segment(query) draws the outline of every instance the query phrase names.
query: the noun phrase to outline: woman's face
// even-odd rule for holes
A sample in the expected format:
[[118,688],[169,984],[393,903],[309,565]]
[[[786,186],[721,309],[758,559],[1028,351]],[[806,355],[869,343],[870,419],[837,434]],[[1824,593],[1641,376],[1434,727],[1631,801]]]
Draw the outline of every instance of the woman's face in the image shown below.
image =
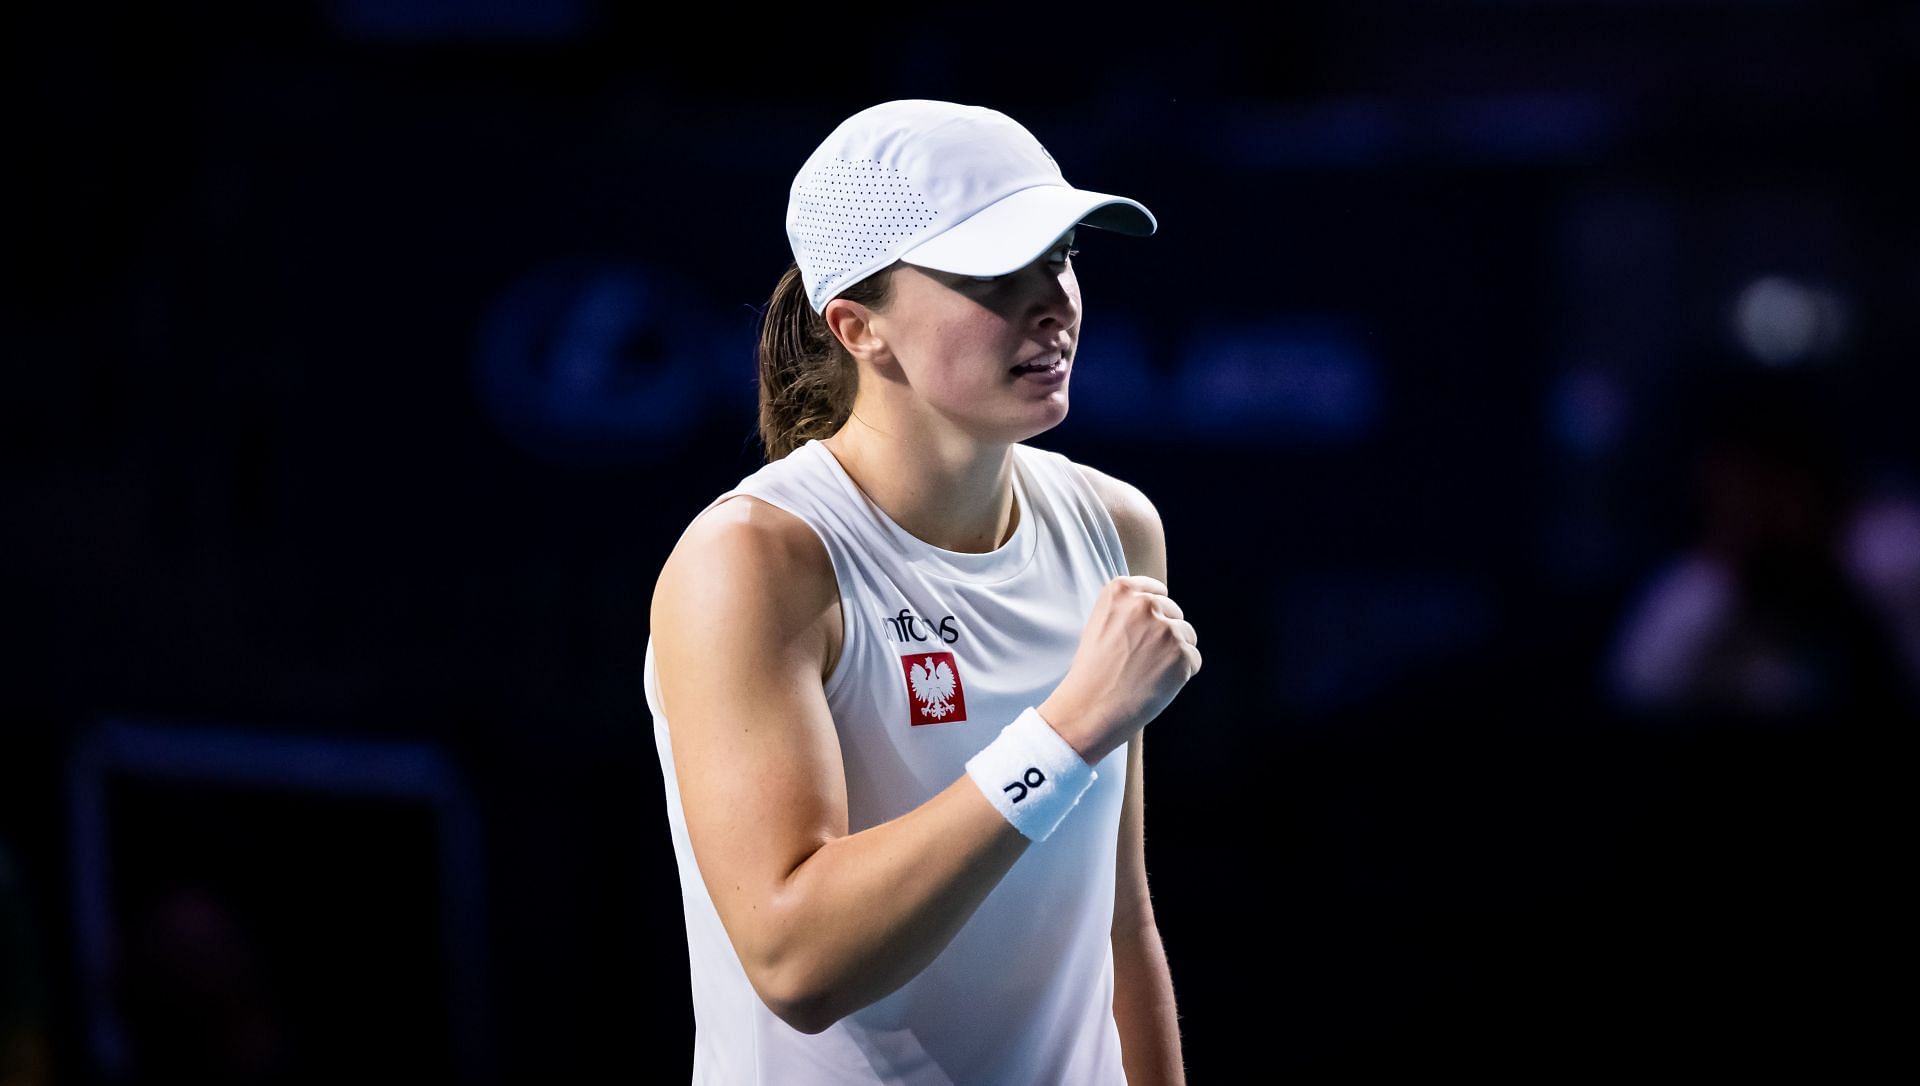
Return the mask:
[[[893,273],[892,297],[884,312],[875,311],[873,326],[897,363],[885,377],[909,385],[916,401],[986,440],[1021,441],[1057,425],[1067,414],[1070,370],[1080,330],[1081,296],[1070,259],[1074,233],[1070,230],[1032,264],[991,281],[903,264]],[[1016,366],[1037,361],[1044,367],[1037,372],[1016,372]]]

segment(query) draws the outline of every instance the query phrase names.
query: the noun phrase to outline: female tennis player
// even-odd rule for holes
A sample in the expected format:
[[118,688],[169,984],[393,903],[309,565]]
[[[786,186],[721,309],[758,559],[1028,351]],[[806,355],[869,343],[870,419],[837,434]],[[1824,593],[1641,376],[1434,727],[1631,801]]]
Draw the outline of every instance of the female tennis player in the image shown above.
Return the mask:
[[1000,111],[939,101],[901,99],[846,118],[809,157],[792,184],[786,225],[794,259],[765,310],[760,347],[760,428],[769,461],[696,515],[663,565],[653,597],[645,673],[683,899],[695,1020],[696,1084],[1158,1084],[1184,1081],[1174,994],[1148,891],[1143,849],[1141,733],[1201,667],[1195,632],[1167,591],[1163,526],[1139,489],[1024,441],[1063,421],[1081,330],[1081,297],[1071,259],[1078,229],[1150,235],[1158,224],[1137,201],[1072,187],[1035,136]]

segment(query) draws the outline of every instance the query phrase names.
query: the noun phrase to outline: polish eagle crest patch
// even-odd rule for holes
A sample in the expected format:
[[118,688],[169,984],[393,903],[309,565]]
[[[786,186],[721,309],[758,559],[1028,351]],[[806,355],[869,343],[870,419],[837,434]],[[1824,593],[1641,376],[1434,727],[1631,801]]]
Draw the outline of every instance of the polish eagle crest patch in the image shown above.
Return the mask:
[[950,651],[915,654],[901,657],[912,711],[911,725],[923,725],[962,722],[966,719],[963,689],[954,656]]

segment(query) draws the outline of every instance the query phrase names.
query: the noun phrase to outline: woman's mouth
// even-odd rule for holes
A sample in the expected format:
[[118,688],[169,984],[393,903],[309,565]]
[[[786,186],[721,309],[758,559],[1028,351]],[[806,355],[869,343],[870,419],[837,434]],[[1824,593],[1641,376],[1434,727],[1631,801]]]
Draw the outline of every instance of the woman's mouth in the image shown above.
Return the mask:
[[1064,376],[1066,367],[1063,353],[1056,352],[1034,359],[1011,368],[1010,372],[1017,376],[1032,377],[1041,381],[1056,380]]

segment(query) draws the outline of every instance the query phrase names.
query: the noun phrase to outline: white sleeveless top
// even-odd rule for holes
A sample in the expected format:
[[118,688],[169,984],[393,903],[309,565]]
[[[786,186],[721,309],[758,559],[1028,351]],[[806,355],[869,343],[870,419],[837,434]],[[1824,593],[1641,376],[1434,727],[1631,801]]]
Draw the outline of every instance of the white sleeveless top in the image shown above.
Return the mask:
[[[1040,704],[1065,675],[1099,591],[1111,578],[1127,574],[1122,544],[1105,506],[1078,469],[1060,453],[1012,445],[1018,524],[1004,546],[983,554],[934,548],[898,526],[860,490],[826,446],[814,440],[758,470],[708,505],[744,492],[790,512],[809,524],[824,542],[838,584],[845,632],[842,653],[823,687],[844,756],[850,833],[889,821],[923,804],[964,774],[966,762],[1027,706]],[[916,1086],[1115,1086],[1126,1082],[1114,1016],[1111,941],[1118,829],[1130,743],[1095,766],[1099,777],[1048,840],[1031,845],[938,958],[905,986],[815,1035],[800,1033],[775,1016],[756,995],[718,917],[690,847],[649,638],[644,671],[685,910],[695,1025],[694,1084],[800,1086],[882,1083]],[[915,666],[934,673],[942,663],[954,673],[954,688],[911,681]]]

